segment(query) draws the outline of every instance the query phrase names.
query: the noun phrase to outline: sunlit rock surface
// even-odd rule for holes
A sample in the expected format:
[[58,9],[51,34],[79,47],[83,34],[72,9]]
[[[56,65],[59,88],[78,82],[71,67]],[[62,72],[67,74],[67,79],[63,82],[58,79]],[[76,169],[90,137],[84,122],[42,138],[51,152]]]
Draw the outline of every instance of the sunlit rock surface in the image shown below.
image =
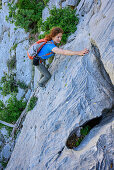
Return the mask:
[[[17,82],[18,80],[25,83],[26,85],[30,85],[32,78],[32,66],[31,62],[27,56],[27,50],[29,46],[29,34],[27,33],[25,33],[24,29],[21,29],[19,28],[15,30],[15,26],[6,21],[6,16],[8,16],[8,5],[9,1],[3,0],[2,1],[2,8],[0,11],[0,80],[4,75],[4,73],[10,74],[13,73],[11,72],[16,73],[16,78]],[[16,68],[12,70],[8,68],[8,60],[10,60],[15,56],[16,58]],[[25,93],[21,93],[17,95],[19,96],[19,100],[23,95]],[[4,100],[4,101],[7,99],[3,99],[3,96],[0,95],[0,98]]]
[[[45,89],[40,88],[36,88],[36,96],[39,98],[36,106],[32,111],[28,113],[24,122],[22,130],[16,144],[10,160],[7,166],[7,170],[23,169],[38,170],[44,170],[48,169],[53,170],[62,170],[66,169],[75,170],[85,170],[108,169],[113,169],[113,151],[114,145],[113,141],[114,137],[114,113],[112,109],[114,99],[113,86],[112,84],[114,80],[114,71],[112,66],[114,62],[112,58],[113,51],[112,18],[113,5],[112,1],[94,1],[82,0],[77,8],[80,16],[80,22],[76,32],[70,36],[66,45],[61,48],[78,51],[87,48],[90,50],[89,54],[84,56],[68,56],[56,55],[50,69],[52,76],[47,84]],[[102,116],[102,121],[92,128],[90,132],[82,142],[79,147],[72,149],[68,149],[66,146],[66,142],[69,136],[75,129],[80,127],[86,122],[94,118]]]

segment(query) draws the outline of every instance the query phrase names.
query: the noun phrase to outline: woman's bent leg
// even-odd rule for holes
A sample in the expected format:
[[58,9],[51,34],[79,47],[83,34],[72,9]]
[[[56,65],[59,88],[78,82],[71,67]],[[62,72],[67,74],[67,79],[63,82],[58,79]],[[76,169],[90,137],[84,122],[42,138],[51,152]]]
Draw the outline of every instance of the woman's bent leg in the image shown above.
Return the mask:
[[39,66],[38,64],[37,69],[41,72],[39,73],[43,74],[44,77],[41,78],[38,84],[39,84],[40,87],[43,87],[47,81],[51,78],[51,75],[47,68],[41,63],[39,63]]

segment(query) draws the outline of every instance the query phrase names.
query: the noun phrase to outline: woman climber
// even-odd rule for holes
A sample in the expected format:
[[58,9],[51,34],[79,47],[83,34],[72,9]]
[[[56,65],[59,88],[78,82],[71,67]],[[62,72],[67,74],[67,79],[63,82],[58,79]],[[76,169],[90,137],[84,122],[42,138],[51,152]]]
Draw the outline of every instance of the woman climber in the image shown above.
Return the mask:
[[[45,39],[47,42],[41,49],[38,54],[38,58],[39,57],[42,59],[47,59],[55,54],[68,55],[76,55],[83,56],[89,52],[88,48],[81,51],[77,51],[65,50],[57,47],[57,43],[58,45],[61,41],[63,33],[63,30],[62,29],[58,27],[54,27],[50,32],[51,33],[47,35],[46,34]],[[51,75],[47,68],[41,63],[39,63],[39,65],[37,67],[40,72],[43,76],[40,80],[38,84],[39,84],[40,87],[45,87],[45,83],[51,78]],[[47,54],[48,52],[48,56]],[[51,43],[48,43],[49,42]]]

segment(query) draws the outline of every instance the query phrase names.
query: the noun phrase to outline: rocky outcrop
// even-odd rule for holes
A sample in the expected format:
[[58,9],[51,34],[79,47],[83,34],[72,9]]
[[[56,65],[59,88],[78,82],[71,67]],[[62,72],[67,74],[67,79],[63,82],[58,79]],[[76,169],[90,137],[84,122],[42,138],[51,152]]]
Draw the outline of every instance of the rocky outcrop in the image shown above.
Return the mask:
[[[2,8],[0,11],[0,74],[0,79],[4,76],[4,72],[9,74],[12,72],[16,73],[16,78],[17,82],[18,80],[25,83],[26,85],[30,85],[31,87],[32,75],[32,65],[30,60],[28,59],[27,54],[27,50],[29,46],[29,33],[27,33],[23,30],[25,29],[19,29],[21,28],[16,29],[16,27],[8,22],[6,22],[6,16],[8,16],[8,5],[9,1],[3,0],[2,1]],[[11,60],[14,56],[16,59],[16,68],[12,70],[8,69],[8,64],[7,66],[8,60]],[[20,99],[23,95],[27,93],[26,101],[27,99],[28,101],[30,94],[29,90],[25,93],[23,89],[19,88],[18,99]],[[0,95],[0,98],[5,101],[8,97],[4,97]]]
[[[79,7],[77,12],[84,15],[85,17],[86,24],[88,24],[89,25],[88,30],[89,28],[90,38],[91,39],[93,39],[95,44],[98,46],[101,54],[101,59],[106,70],[110,77],[113,84],[114,84],[114,71],[113,64],[114,66],[113,54],[114,56],[113,47],[114,47],[113,42],[113,19],[112,10],[114,6],[114,4],[112,0],[110,1],[106,0],[105,2],[101,1],[96,1],[96,3],[92,0],[90,1],[86,1]],[[84,24],[82,27],[84,28]],[[87,15],[84,14],[88,13],[87,14]]]
[[14,148],[14,144],[11,137],[10,138],[9,132],[5,129],[7,128],[1,128],[0,131],[0,169],[2,170],[4,166],[8,163],[10,157],[13,149]]
[[[114,84],[114,71],[113,64],[114,66],[113,55],[113,17],[112,10],[114,6],[113,1],[114,0],[109,1],[107,0],[104,2],[101,0],[96,1],[92,0],[81,0],[80,2],[76,0],[71,1],[69,0],[63,1],[61,0],[57,2],[53,1],[49,1],[49,8],[46,7],[43,12],[42,18],[43,18],[44,22],[48,16],[49,18],[49,9],[52,9],[54,5],[58,8],[60,7],[64,7],[68,5],[70,6],[74,6],[76,7],[77,11],[77,13],[80,17],[80,20],[84,20],[84,21],[80,23],[78,30],[87,29],[88,29],[88,32],[90,40],[94,40],[94,43],[98,46],[101,53],[102,53],[101,58],[102,61],[106,70],[110,77],[113,84]],[[77,33],[73,35],[70,37],[75,37],[77,34]],[[79,4],[77,7],[75,6],[79,3]],[[87,26],[88,24],[88,28]]]
[[[0,10],[0,82],[4,74],[5,73],[9,74],[16,73],[16,81],[24,82],[29,88],[25,90],[18,87],[18,92],[17,97],[20,101],[21,97],[24,97],[24,100],[28,101],[29,98],[32,90],[31,91],[32,83],[32,65],[30,60],[28,59],[27,54],[27,50],[29,46],[29,33],[27,33],[23,30],[25,29],[19,29],[21,28],[16,29],[15,25],[11,24],[10,23],[6,21],[6,15],[7,17],[9,12],[8,7],[8,3],[12,1],[6,0],[2,0],[2,7]],[[1,122],[0,120],[0,169],[3,169],[6,165],[11,155],[14,145],[14,141],[12,141],[8,134],[8,132],[5,127],[3,128],[1,128],[1,123],[3,124],[2,120]],[[10,94],[6,96],[1,95],[1,90],[0,93],[0,100],[1,100],[5,103],[11,95]],[[11,61],[12,63],[12,59],[15,60],[16,66],[16,67],[12,69],[9,67],[8,66],[8,62]],[[8,124],[6,123],[5,123],[6,125]],[[0,86],[1,88],[1,83]]]
[[43,10],[42,18],[44,22],[48,16],[49,18],[49,9],[52,9],[53,6],[57,6],[55,7],[60,8],[60,6],[61,0],[57,0],[55,1],[51,0],[48,2],[48,6],[44,8],[46,9]]
[[80,0],[66,0],[66,4],[70,6],[77,6]]
[[[38,101],[36,107],[30,112],[26,116],[21,133],[16,144],[10,160],[6,169],[9,170],[21,169],[40,170],[44,169],[57,170],[68,169],[72,170],[74,169],[78,170],[113,169],[113,150],[114,142],[113,144],[114,134],[114,113],[113,109],[114,95],[113,86],[112,82],[114,81],[113,77],[114,71],[112,67],[113,62],[112,57],[112,16],[111,14],[113,6],[113,2],[108,0],[104,1],[95,1],[81,0],[77,8],[80,16],[80,22],[77,30],[74,34],[70,36],[66,45],[61,48],[75,50],[81,50],[87,47],[90,51],[89,54],[83,57],[75,56],[66,56],[56,55],[50,69],[52,76],[46,86],[46,89],[36,88],[36,94]],[[73,133],[77,135],[77,131],[91,120],[95,121],[95,118],[100,118],[100,121],[96,121],[89,133],[83,140],[79,146],[71,149],[69,149],[66,143]]]

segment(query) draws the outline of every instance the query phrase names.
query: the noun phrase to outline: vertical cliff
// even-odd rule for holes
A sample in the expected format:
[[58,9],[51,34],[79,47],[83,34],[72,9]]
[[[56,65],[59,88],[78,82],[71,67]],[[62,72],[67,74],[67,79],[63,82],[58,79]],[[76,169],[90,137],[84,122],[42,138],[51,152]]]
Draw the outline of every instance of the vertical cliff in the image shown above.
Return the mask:
[[[28,101],[29,98],[31,94],[31,89],[33,86],[33,77],[32,79],[33,70],[31,61],[28,59],[27,54],[27,50],[29,46],[29,33],[24,32],[24,29],[18,28],[16,28],[14,24],[9,24],[11,23],[6,21],[6,17],[9,14],[8,3],[12,1],[5,0],[1,0],[3,1],[0,1],[1,8],[0,9],[0,81],[1,81],[4,76],[8,75],[9,78],[12,75],[16,75],[14,76],[15,82],[16,85],[18,81],[19,82],[23,83],[22,84],[26,85],[26,89],[24,89],[18,86],[18,88],[17,99],[20,100],[23,96],[24,101]],[[11,156],[11,152],[13,148],[13,143],[9,137],[9,134],[5,127],[1,126],[1,116],[0,118],[0,169],[4,168],[1,166],[6,164],[4,163],[8,161],[10,156]],[[1,94],[2,90],[0,89],[0,96],[0,102],[3,102],[6,106],[6,102],[11,96],[10,92],[8,90],[8,86],[7,84],[5,91],[4,89],[5,95]],[[0,105],[0,112],[2,108],[2,105]],[[2,87],[2,84],[0,83],[0,88]],[[9,92],[7,95],[6,91],[8,91]]]
[[[0,64],[0,79],[4,76],[4,72],[5,73],[9,74],[16,73],[16,81],[20,81],[25,83],[27,86],[31,86],[32,76],[32,66],[31,62],[27,57],[27,50],[29,46],[29,33],[25,33],[24,29],[19,28],[17,29],[14,24],[9,24],[11,23],[6,21],[6,15],[7,17],[9,13],[8,6],[9,1],[3,0],[2,1],[2,8],[0,11]],[[20,99],[22,96],[26,95],[26,100],[28,100],[30,95],[30,91],[29,89],[25,92],[23,89],[19,88],[18,98]],[[15,59],[15,66],[16,67],[12,68],[8,65],[8,62],[13,62]],[[5,101],[8,97],[7,96],[3,98],[2,94],[1,96],[0,94],[0,98]]]
[[[112,0],[90,0],[81,0],[77,7],[77,12],[81,18],[76,32],[69,37],[67,43],[61,48],[66,49],[74,50],[78,51],[87,48],[90,50],[89,54],[82,57],[76,56],[68,56],[56,55],[54,60],[49,69],[52,75],[52,76],[44,89],[37,87],[35,94],[38,98],[37,104],[35,108],[27,114],[25,121],[24,121],[22,130],[17,141],[13,152],[6,169],[9,170],[21,169],[40,170],[44,170],[48,169],[53,170],[74,169],[78,170],[113,169],[114,123],[114,113],[113,109],[114,95],[114,87],[113,89],[114,76],[113,63],[114,65],[113,54],[113,19],[112,10],[114,6]],[[78,147],[71,146],[73,141],[78,139],[81,129],[86,125],[90,125],[91,129],[90,131],[83,140]],[[70,1],[60,1],[62,5],[70,5]],[[17,53],[21,50],[16,50],[18,58],[20,53]],[[76,139],[72,137],[76,135]],[[49,4],[51,9],[51,7],[50,0]],[[53,3],[57,4],[54,0]],[[20,71],[21,67],[18,68]]]

